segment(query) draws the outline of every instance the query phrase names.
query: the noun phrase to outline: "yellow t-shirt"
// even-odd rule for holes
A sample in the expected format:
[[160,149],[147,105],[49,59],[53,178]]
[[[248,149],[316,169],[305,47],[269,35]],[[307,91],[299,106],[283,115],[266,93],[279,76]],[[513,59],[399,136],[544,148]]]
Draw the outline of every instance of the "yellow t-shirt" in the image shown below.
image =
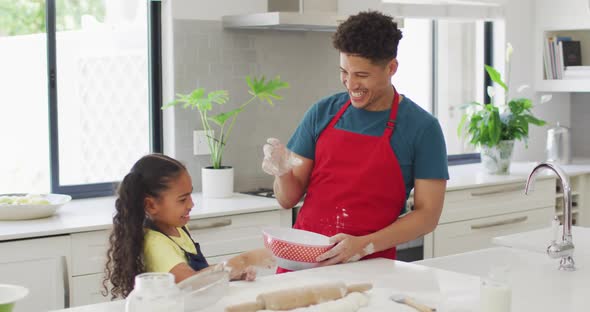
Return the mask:
[[180,237],[176,237],[170,236],[170,238],[160,232],[149,229],[146,229],[144,245],[144,263],[147,272],[169,272],[175,266],[180,263],[187,263],[186,257],[179,245],[185,250],[191,253],[198,254],[192,241],[185,231],[181,228],[176,228],[180,234]]

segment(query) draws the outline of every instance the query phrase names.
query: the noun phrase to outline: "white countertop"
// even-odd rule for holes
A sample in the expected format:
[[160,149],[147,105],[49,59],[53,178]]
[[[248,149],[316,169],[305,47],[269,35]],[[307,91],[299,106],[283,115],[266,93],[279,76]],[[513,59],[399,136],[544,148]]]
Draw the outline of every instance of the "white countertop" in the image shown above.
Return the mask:
[[[449,167],[449,174],[450,178],[447,184],[447,190],[455,190],[476,187],[496,185],[519,182],[525,182],[529,174],[532,170],[539,162],[512,162],[510,169],[510,174],[506,175],[491,175],[486,173],[481,163],[452,166]],[[573,176],[590,173],[590,159],[576,159],[569,165],[559,165],[569,176]],[[538,174],[539,178],[555,177],[554,173],[548,170],[544,170]]]
[[[111,227],[114,208],[115,196],[86,199],[74,200],[60,208],[54,216],[43,219],[19,221],[0,221],[0,242],[10,240],[58,235],[106,229]],[[200,193],[194,193],[193,198],[195,205],[191,213],[191,219],[195,219],[270,210],[280,209],[275,199],[235,193],[232,197],[224,199],[203,199]],[[487,175],[480,164],[461,165],[449,167],[450,180],[447,185],[447,190],[453,190],[526,181],[528,174],[537,163],[533,162],[513,162],[511,166],[511,173],[507,175]],[[560,166],[571,176],[590,173],[590,159],[578,159],[571,165]],[[550,171],[546,171],[539,176],[544,179],[554,176]]]
[[[549,227],[542,229],[492,238],[492,242],[496,245],[526,250],[544,254],[546,254],[546,250],[553,238],[553,229]],[[575,249],[574,256],[575,261],[577,255],[584,254],[590,259],[590,228],[577,226],[572,226],[572,237]],[[558,232],[558,239],[561,239],[562,235],[562,229],[560,228]]]
[[[216,304],[200,311],[207,312],[221,312],[225,306],[238,303],[254,301],[258,294],[279,289],[341,281],[349,284],[353,283],[372,282],[374,287],[368,294],[369,298],[369,305],[358,312],[377,311],[397,311],[416,312],[411,308],[391,301],[387,298],[394,293],[399,293],[411,296],[426,304],[436,307],[438,312],[451,311],[473,311],[478,304],[480,278],[473,276],[430,268],[409,263],[384,259],[370,260],[306,270],[284,274],[267,276],[262,277],[253,282],[234,282],[230,283],[229,293]],[[124,301],[113,302],[79,307],[59,311],[66,312],[99,312],[108,311],[113,312],[124,311]]]
[[[58,209],[54,216],[47,218],[33,220],[11,221],[0,221],[0,242],[9,240],[57,235],[98,230],[109,229],[112,225],[112,217],[115,211],[115,196],[73,200]],[[235,193],[232,197],[221,199],[203,199],[200,193],[191,194],[195,205],[190,214],[191,219],[196,219],[265,211],[281,209],[275,199]]]
[[466,253],[442,257],[423,260],[415,263],[430,267],[477,276],[486,277],[491,268],[506,265],[509,269],[508,279],[512,290],[512,312],[528,311],[542,312],[558,311],[571,312],[588,311],[590,304],[590,257],[577,257],[577,271],[567,272],[558,270],[559,259],[552,259],[543,254],[519,249],[503,247],[495,247]]

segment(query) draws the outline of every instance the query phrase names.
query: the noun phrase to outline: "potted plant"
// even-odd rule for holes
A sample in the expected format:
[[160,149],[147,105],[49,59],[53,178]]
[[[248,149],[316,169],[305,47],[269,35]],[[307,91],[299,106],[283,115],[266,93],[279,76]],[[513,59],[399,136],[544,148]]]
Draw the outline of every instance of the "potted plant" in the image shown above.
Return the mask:
[[222,165],[223,152],[225,148],[237,117],[245,108],[249,104],[257,99],[274,107],[274,100],[279,100],[283,98],[276,94],[277,90],[289,87],[288,83],[284,82],[278,76],[273,79],[267,80],[263,75],[259,78],[247,76],[246,81],[251,97],[237,108],[210,116],[214,104],[222,105],[229,101],[228,90],[216,90],[208,92],[203,88],[198,88],[187,94],[177,94],[175,100],[163,106],[163,110],[180,104],[184,109],[198,110],[202,127],[207,133],[206,137],[210,153],[211,166],[202,168],[202,191],[204,197],[229,197],[233,192],[233,167]]
[[[494,89],[489,86],[487,91],[491,101],[487,104],[472,102],[466,105],[467,110],[463,115],[458,127],[458,136],[469,138],[469,143],[480,148],[481,158],[482,163],[487,172],[491,174],[509,174],[510,161],[515,140],[525,140],[525,145],[528,138],[530,124],[538,126],[544,126],[546,122],[533,116],[531,110],[533,106],[532,100],[524,97],[509,99],[510,56],[513,50],[509,42],[506,51],[506,83],[502,79],[501,74],[493,67],[485,65],[485,69],[491,80],[503,88],[506,96],[503,105],[499,106],[494,105]],[[541,103],[551,100],[551,95],[542,95]],[[522,86],[518,89],[519,93],[528,86]]]

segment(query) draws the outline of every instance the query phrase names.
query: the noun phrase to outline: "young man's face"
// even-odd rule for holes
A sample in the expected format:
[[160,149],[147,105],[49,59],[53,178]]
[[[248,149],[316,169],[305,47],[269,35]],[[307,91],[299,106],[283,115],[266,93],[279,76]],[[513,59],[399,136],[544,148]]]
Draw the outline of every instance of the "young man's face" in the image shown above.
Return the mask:
[[363,57],[340,52],[340,62],[341,80],[348,92],[353,106],[357,108],[372,111],[387,110],[391,105],[393,90],[391,84],[391,78],[397,69],[397,60],[394,59],[385,65],[378,65],[374,64],[368,59]]

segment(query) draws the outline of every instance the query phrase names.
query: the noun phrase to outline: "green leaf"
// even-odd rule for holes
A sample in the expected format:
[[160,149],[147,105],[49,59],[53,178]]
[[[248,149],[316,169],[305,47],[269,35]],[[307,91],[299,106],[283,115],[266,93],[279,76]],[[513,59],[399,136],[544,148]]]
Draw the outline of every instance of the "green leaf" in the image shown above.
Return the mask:
[[209,120],[213,121],[215,123],[220,126],[224,125],[228,119],[239,114],[239,113],[244,109],[240,107],[233,110],[210,117],[209,116]]
[[492,67],[488,65],[484,65],[487,72],[491,80],[497,83],[506,91],[508,91],[508,89],[506,85],[502,79],[501,80],[501,75],[497,70]]
[[278,90],[289,87],[289,84],[281,80],[279,76],[278,76],[271,80],[267,81],[265,77],[255,78],[257,77],[251,78],[249,75],[246,79],[249,87],[250,88],[249,93],[253,96],[258,98],[262,101],[266,101],[270,106],[274,106],[273,99],[279,100],[283,98],[275,93]]
[[213,103],[222,104],[226,103],[229,99],[229,95],[227,90],[215,90],[217,91],[213,91],[209,92],[207,97],[209,101]]

